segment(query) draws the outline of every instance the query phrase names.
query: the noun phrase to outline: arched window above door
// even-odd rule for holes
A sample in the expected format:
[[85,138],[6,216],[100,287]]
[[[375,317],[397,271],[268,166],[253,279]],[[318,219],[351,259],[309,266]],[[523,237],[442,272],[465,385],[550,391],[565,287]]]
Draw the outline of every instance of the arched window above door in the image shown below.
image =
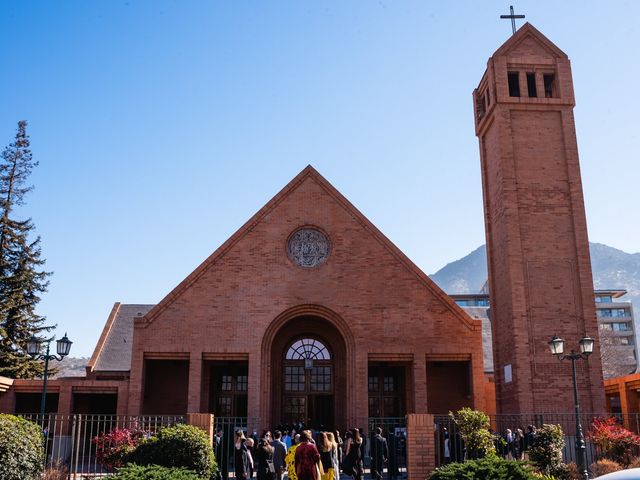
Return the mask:
[[285,358],[288,360],[304,360],[308,359],[319,360],[330,360],[331,356],[329,351],[325,345],[317,339],[308,338],[304,338],[294,341],[287,351]]

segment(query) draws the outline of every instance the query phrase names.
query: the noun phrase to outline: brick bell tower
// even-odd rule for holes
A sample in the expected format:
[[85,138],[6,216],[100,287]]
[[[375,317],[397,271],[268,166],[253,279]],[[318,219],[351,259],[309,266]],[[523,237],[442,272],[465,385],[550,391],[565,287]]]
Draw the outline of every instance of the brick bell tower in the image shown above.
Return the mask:
[[482,176],[497,397],[498,413],[574,412],[571,366],[568,361],[561,362],[551,355],[547,343],[555,334],[565,339],[565,352],[578,348],[578,340],[586,335],[596,339],[595,351],[588,360],[578,362],[578,385],[582,412],[605,412],[605,403],[587,230],[573,112],[575,103],[570,64],[568,56],[527,22],[492,55],[478,87],[473,92],[476,134],[479,138]]

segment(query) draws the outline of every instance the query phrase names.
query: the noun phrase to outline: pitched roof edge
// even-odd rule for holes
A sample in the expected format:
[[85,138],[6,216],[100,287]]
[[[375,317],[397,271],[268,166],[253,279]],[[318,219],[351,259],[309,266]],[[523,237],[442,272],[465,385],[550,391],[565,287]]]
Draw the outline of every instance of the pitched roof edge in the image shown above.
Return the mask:
[[110,332],[119,311],[121,304],[120,302],[115,302],[113,307],[104,326],[98,341],[90,359],[86,366],[87,371],[89,372],[93,371],[95,365],[102,351],[109,333]]
[[474,330],[482,322],[473,319],[459,306],[426,274],[382,232],[340,192],[318,172],[314,170],[314,175],[322,187],[337,201],[361,223],[381,245],[385,248],[423,284],[428,290],[449,307],[452,311],[470,330]]
[[529,34],[535,37],[548,48],[561,57],[568,58],[567,54],[563,52],[560,48],[530,23],[526,22],[523,26],[518,29],[514,35],[513,35],[496,50],[492,56],[498,56],[503,55],[510,49],[514,47]]
[[288,183],[247,221],[237,230],[221,245],[198,266],[143,317],[140,323],[135,322],[145,328],[180,295],[185,290],[199,278],[220,258],[242,238],[265,216],[287,197],[290,192],[307,177],[313,172],[317,173],[311,165],[308,165]]
[[395,257],[433,294],[446,305],[463,323],[470,331],[478,328],[476,324],[481,325],[481,321],[477,321],[468,316],[445,292],[418,267],[362,213],[342,194],[312,166],[308,165],[284,187],[217,249],[208,257],[142,318],[141,327],[145,328],[193,283],[199,278],[220,258],[254,227],[259,221],[279,204],[301,183],[308,177],[313,178],[318,184],[362,225],[370,232],[375,239]]

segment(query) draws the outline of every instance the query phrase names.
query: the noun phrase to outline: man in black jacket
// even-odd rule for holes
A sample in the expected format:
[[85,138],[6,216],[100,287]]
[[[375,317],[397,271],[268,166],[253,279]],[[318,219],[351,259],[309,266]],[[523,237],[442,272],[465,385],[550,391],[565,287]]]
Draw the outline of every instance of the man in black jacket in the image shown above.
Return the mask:
[[370,449],[371,461],[371,475],[373,480],[382,480],[384,465],[387,462],[389,455],[388,447],[386,439],[382,435],[382,430],[380,427],[376,427],[374,436],[371,441]]

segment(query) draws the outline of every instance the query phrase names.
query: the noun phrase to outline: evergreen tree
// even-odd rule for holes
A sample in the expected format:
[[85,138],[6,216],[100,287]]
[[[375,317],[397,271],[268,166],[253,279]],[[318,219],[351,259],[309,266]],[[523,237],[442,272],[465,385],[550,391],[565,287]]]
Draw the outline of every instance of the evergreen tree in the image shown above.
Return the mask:
[[0,160],[0,375],[15,378],[31,378],[43,375],[43,366],[40,362],[34,361],[25,353],[26,343],[31,336],[40,332],[49,330],[54,327],[44,325],[45,319],[34,311],[40,299],[39,295],[47,290],[49,273],[41,269],[45,261],[41,258],[40,237],[36,236],[33,241],[34,224],[30,218],[22,220],[15,218],[15,208],[24,204],[24,197],[33,187],[27,184],[27,179],[37,163],[32,158],[29,138],[26,132],[27,121],[20,121],[14,142],[3,150]]

